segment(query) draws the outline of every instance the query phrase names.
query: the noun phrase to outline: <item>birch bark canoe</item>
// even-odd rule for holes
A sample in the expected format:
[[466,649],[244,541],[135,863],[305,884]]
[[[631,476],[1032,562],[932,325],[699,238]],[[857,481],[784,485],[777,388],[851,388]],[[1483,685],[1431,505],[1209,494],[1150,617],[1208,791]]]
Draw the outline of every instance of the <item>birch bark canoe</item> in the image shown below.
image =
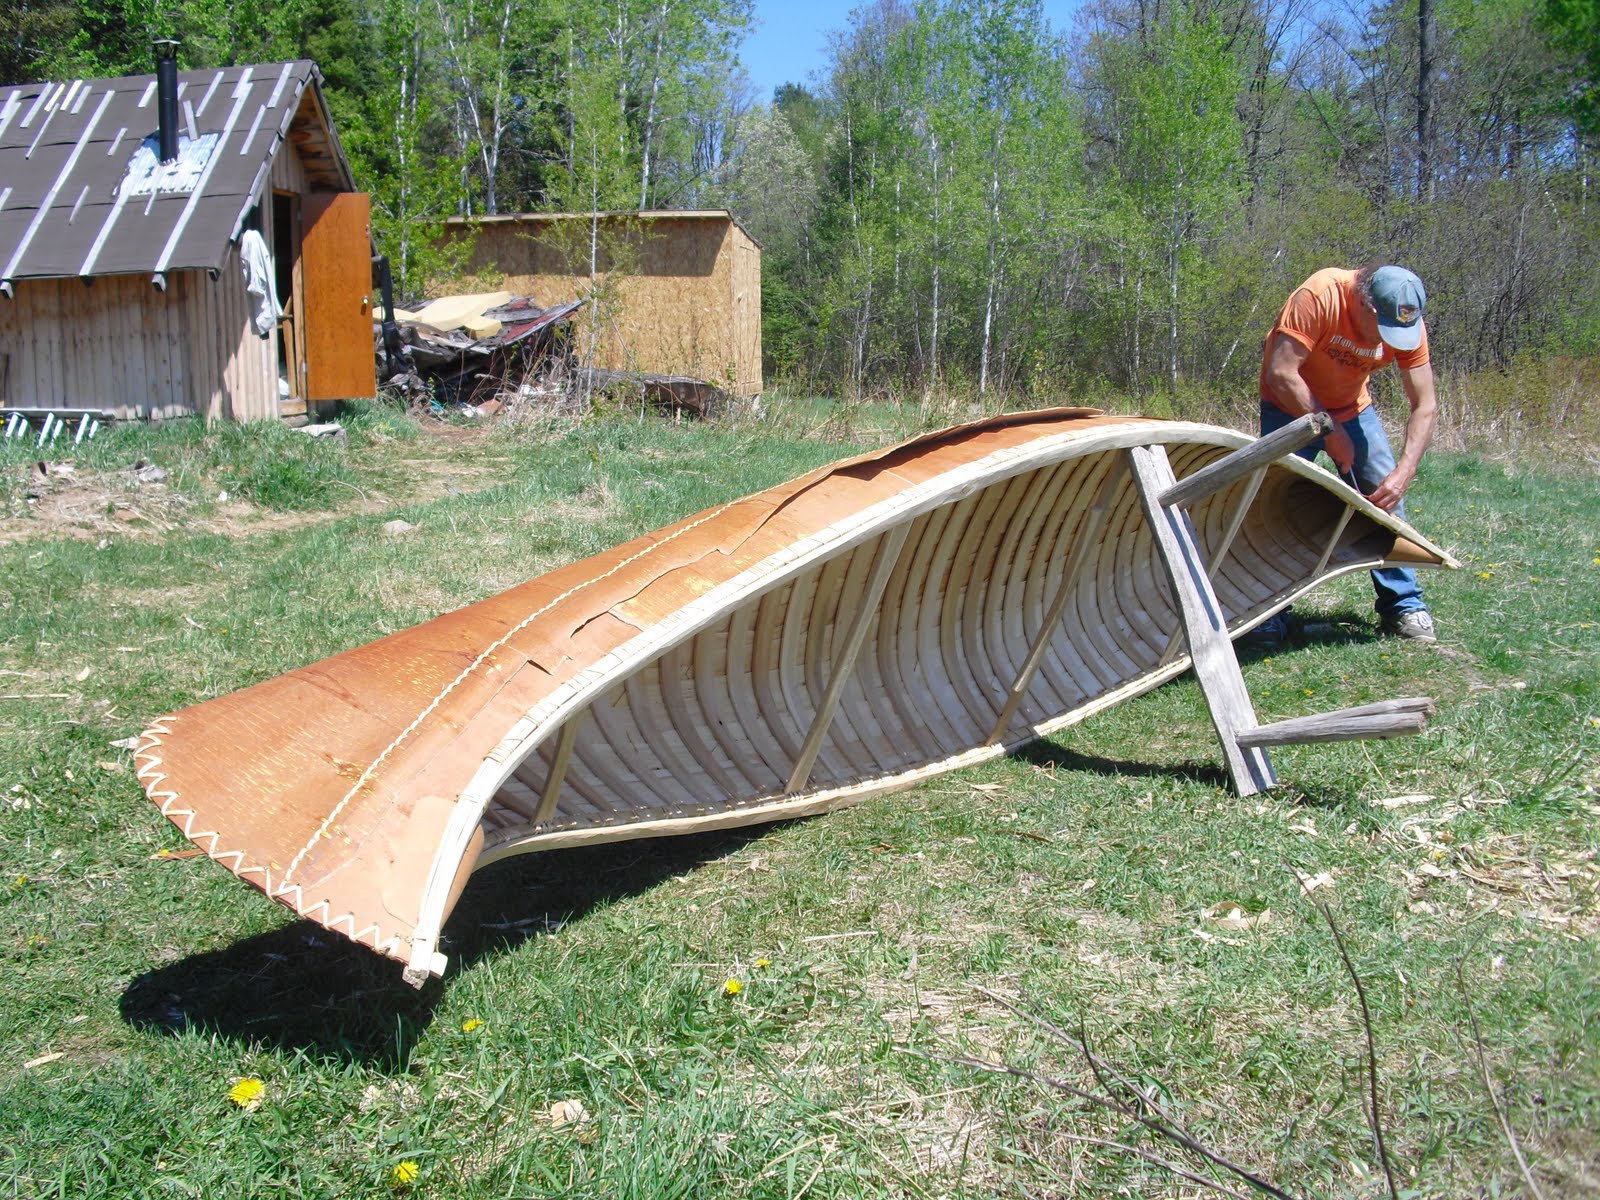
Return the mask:
[[[503,857],[557,847],[695,832],[817,814],[997,756],[1165,682],[1190,666],[1172,644],[1180,618],[1127,464],[1130,447],[1163,446],[1179,482],[1255,440],[1219,427],[1059,409],[1008,415],[945,430],[842,462],[702,513],[413,628],[155,721],[139,740],[135,767],[152,801],[212,858],[297,913],[406,964],[413,981],[445,970],[439,934],[471,872]],[[1188,515],[1231,635],[1237,637],[1327,578],[1384,564],[1457,566],[1448,554],[1314,464],[1282,457],[1194,501]],[[310,734],[284,739],[283,712]]]

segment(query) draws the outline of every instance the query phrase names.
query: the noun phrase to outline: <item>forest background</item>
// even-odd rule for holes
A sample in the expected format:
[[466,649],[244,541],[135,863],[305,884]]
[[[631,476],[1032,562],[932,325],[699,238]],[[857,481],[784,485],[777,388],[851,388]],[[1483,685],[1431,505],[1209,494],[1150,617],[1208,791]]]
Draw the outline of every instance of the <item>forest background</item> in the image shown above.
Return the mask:
[[1541,429],[1593,422],[1600,367],[1600,206],[1590,192],[1600,131],[1600,2],[1578,0],[1088,0],[1070,31],[1052,30],[1034,0],[877,0],[854,11],[817,76],[756,97],[736,58],[752,17],[751,0],[19,0],[0,19],[0,82],[149,72],[152,37],[177,37],[185,68],[310,56],[321,66],[337,124],[404,292],[414,297],[444,268],[433,239],[449,214],[728,207],[764,247],[763,330],[768,381],[858,397],[978,396],[1019,401],[1134,393],[1149,411],[1187,411],[1194,396],[1253,396],[1261,339],[1290,288],[1317,267],[1385,258],[1411,266],[1426,280],[1436,368],[1514,423],[1523,410]]

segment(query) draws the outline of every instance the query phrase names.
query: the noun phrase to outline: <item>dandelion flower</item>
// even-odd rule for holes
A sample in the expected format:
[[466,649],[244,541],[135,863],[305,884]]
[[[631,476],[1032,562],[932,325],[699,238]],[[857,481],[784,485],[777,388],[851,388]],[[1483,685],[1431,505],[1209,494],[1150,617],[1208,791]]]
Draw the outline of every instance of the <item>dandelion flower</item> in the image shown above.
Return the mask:
[[419,1164],[413,1160],[404,1160],[395,1165],[390,1172],[390,1183],[392,1187],[399,1189],[408,1188],[418,1179],[420,1172]]
[[769,959],[763,958],[759,958],[754,964],[757,970],[764,970],[770,967],[771,963]]
[[470,1033],[482,1026],[485,1023],[480,1019],[474,1017],[467,1020],[462,1024],[461,1028],[463,1032]]
[[736,978],[728,978],[722,987],[723,995],[730,997],[738,996],[744,989],[744,983]]
[[252,1112],[259,1108],[266,1090],[263,1082],[255,1078],[242,1078],[235,1082],[228,1093],[228,1099],[246,1111]]

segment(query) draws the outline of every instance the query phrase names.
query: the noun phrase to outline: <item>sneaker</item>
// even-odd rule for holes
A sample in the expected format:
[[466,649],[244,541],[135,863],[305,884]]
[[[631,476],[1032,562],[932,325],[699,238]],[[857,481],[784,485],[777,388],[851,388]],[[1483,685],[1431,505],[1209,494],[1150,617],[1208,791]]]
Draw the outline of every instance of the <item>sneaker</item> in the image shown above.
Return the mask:
[[1268,618],[1239,638],[1240,645],[1256,649],[1271,650],[1281,647],[1288,638],[1290,630],[1287,612],[1281,612]]
[[1417,642],[1430,643],[1438,641],[1434,623],[1428,611],[1421,609],[1384,617],[1381,623],[1382,630],[1385,634]]

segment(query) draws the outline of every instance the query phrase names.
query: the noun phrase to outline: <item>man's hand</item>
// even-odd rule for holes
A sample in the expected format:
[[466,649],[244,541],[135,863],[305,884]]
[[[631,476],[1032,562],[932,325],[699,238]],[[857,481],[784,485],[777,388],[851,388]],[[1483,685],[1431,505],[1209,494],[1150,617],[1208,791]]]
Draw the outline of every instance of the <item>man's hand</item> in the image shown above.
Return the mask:
[[1387,475],[1367,498],[1385,512],[1392,512],[1398,506],[1415,475],[1415,468],[1403,462]]

